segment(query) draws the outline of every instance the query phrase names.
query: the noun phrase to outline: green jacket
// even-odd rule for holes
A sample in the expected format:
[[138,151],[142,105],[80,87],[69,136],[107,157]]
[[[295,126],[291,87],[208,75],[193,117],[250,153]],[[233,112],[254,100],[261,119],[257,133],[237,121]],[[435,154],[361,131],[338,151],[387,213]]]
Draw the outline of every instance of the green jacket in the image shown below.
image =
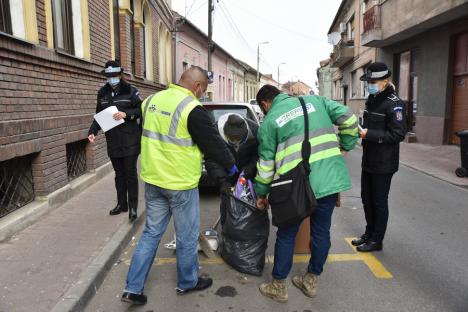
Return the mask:
[[[303,96],[309,115],[309,137],[311,145],[311,155],[309,160],[311,164],[310,182],[317,199],[350,189],[352,186],[347,167],[340,150],[350,151],[354,148],[358,139],[358,122],[356,117],[346,106],[319,96]],[[256,177],[255,189],[259,196],[265,196],[269,193],[270,185],[273,180],[293,169],[301,160],[301,148],[304,137],[304,122],[303,111],[298,99],[281,93],[274,99],[271,109],[265,117],[258,131],[259,149],[259,161],[257,165],[258,173]],[[338,126],[338,137],[335,131],[334,124]]]

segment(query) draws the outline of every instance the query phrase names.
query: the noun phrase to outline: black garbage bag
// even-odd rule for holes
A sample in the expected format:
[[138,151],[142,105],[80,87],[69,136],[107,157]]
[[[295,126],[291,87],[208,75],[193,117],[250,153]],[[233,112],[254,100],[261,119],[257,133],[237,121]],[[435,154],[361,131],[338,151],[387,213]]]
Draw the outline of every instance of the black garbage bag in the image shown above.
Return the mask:
[[270,223],[267,211],[260,211],[250,204],[233,196],[225,197],[226,203],[226,211],[224,223],[222,228],[220,246],[220,253],[225,262],[241,273],[249,274],[261,277],[265,262],[265,254],[267,246],[269,233]]

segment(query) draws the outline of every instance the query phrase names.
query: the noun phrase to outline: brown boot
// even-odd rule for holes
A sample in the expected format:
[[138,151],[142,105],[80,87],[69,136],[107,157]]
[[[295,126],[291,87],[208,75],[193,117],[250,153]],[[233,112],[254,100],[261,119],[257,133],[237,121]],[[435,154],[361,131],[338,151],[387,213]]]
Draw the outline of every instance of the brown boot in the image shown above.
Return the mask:
[[317,280],[317,276],[311,273],[307,272],[305,275],[301,275],[295,276],[292,279],[293,284],[298,288],[308,297],[313,298],[316,296]]
[[259,290],[261,294],[274,300],[278,302],[285,303],[288,301],[288,295],[286,281],[285,279],[281,280],[272,279],[274,280],[270,283],[264,283],[259,286]]

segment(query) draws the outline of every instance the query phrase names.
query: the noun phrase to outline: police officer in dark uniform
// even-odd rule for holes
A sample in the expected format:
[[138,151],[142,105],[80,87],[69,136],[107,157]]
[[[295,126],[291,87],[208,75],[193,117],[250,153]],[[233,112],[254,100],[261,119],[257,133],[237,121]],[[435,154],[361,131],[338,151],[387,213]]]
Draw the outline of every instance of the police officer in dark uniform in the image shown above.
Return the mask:
[[[141,100],[138,90],[125,81],[122,77],[123,69],[117,61],[109,61],[105,64],[105,68],[102,72],[107,78],[107,83],[98,91],[96,113],[97,113],[111,106],[116,106],[119,111],[112,116],[116,120],[125,120],[122,124],[105,132],[107,144],[107,151],[115,171],[115,185],[117,193],[118,204],[114,209],[110,210],[110,215],[115,215],[129,211],[129,220],[134,221],[137,217],[138,191],[137,160],[140,150],[141,128],[139,122],[141,115]],[[94,144],[96,135],[101,128],[98,123],[94,120],[88,132],[88,140]]]
[[362,139],[363,153],[362,161],[361,194],[367,224],[365,234],[351,243],[361,252],[380,251],[383,247],[382,243],[386,231],[389,213],[388,208],[388,198],[392,177],[399,167],[399,143],[404,140],[406,133],[406,114],[405,103],[395,95],[395,88],[389,80],[391,73],[386,64],[377,62],[370,65],[365,73],[359,80],[367,82],[369,95],[363,117],[363,125],[360,130],[360,135]]

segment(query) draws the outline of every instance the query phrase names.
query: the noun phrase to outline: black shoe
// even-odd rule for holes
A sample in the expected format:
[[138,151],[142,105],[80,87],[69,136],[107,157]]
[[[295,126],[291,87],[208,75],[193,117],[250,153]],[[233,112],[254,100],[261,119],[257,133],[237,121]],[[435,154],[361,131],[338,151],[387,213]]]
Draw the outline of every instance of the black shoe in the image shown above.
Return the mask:
[[176,289],[178,295],[184,295],[190,292],[195,291],[199,291],[204,290],[212,286],[213,282],[214,281],[210,278],[204,277],[199,277],[198,280],[197,285],[193,288],[184,290],[178,289]]
[[121,213],[122,212],[127,212],[129,207],[118,204],[115,208],[109,211],[109,214],[112,215],[117,215]]
[[143,294],[135,294],[127,292],[125,292],[122,294],[121,301],[137,305],[145,305],[147,302],[147,296]]
[[364,244],[360,246],[357,247],[357,251],[362,252],[366,252],[381,251],[383,247],[382,243],[377,242],[373,241],[369,241]]
[[131,208],[129,211],[129,220],[132,222],[136,220],[137,218],[137,213],[136,209]]
[[368,242],[370,238],[369,235],[365,234],[363,234],[360,238],[352,240],[351,243],[354,246],[359,246]]

